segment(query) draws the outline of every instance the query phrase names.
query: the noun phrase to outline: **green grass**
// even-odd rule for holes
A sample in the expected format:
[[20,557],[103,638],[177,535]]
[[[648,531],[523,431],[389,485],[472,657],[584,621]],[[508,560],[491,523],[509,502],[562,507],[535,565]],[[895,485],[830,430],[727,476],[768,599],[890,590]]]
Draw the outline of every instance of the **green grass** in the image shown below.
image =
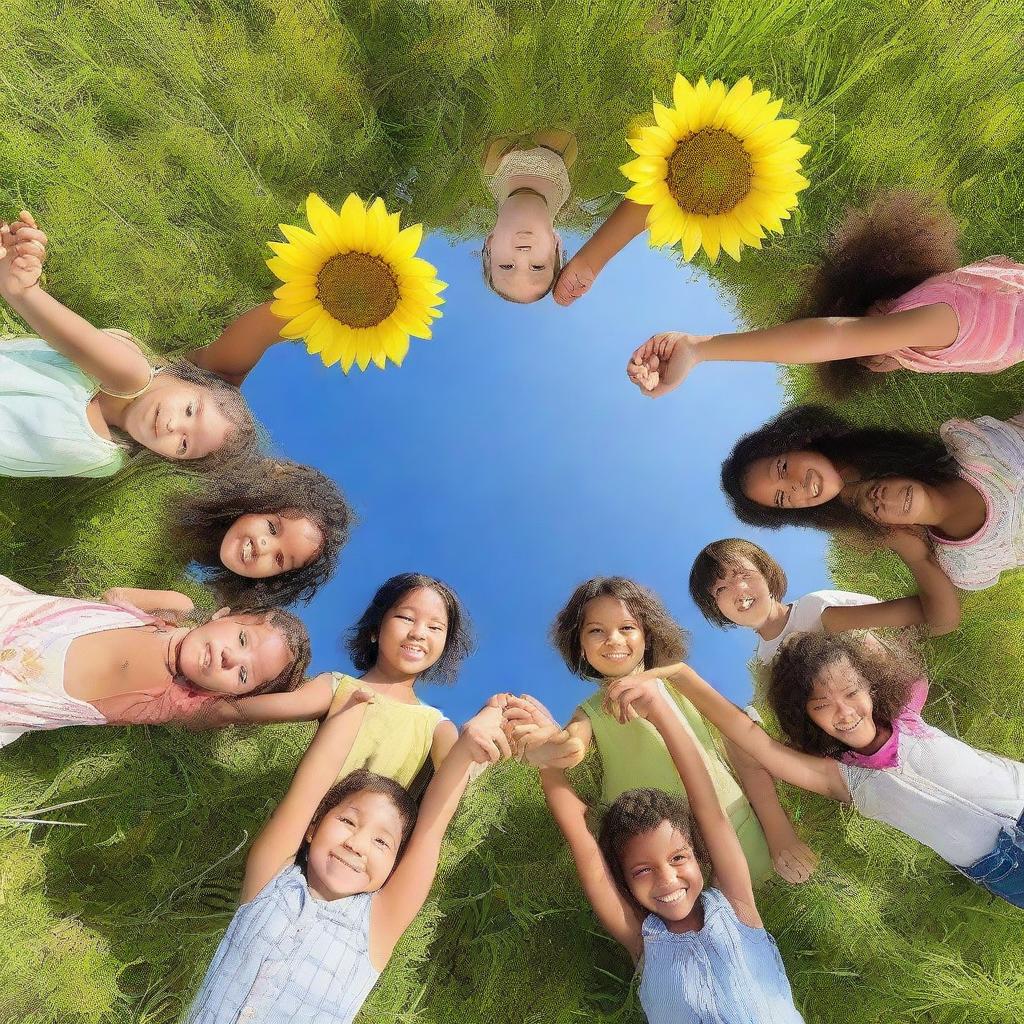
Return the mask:
[[[658,95],[668,99],[673,73],[752,79],[786,99],[786,115],[800,118],[810,185],[784,237],[710,271],[745,323],[777,323],[792,308],[797,282],[842,208],[880,186],[914,184],[944,197],[961,222],[967,258],[1003,252],[1020,257],[1024,123],[1020,6],[994,0],[813,0],[619,0],[430,0],[5,0],[6,45],[0,58],[0,211],[34,210],[53,238],[48,281],[60,298],[99,324],[126,326],[160,352],[181,351],[209,341],[232,315],[264,297],[271,282],[263,244],[314,189],[337,201],[349,190],[382,195],[408,217],[459,238],[480,235],[491,212],[476,166],[488,138],[564,123],[581,139],[575,196],[594,203],[569,208],[570,225],[582,229],[622,191],[626,125]],[[71,730],[25,739],[0,755],[0,815],[84,797],[94,801],[59,813],[84,827],[0,827],[0,1024],[170,1024],[188,1001],[234,908],[245,846],[281,793],[310,730],[300,727],[211,736],[164,730]],[[1007,1024],[1024,1004],[1024,930],[1019,912],[987,897],[913,842],[803,794],[786,796],[808,841],[825,854],[819,874],[805,887],[768,886],[759,899],[809,1022]],[[373,1024],[641,1022],[624,957],[592,921],[529,772],[506,765],[476,786],[453,832],[435,897],[360,1018]],[[38,590],[89,595],[115,584],[181,586],[181,568],[161,553],[161,503],[183,483],[143,459],[111,481],[4,482],[0,489],[0,571]],[[1024,758],[1021,703],[1024,577],[967,598],[962,631],[927,647],[934,687],[931,719],[977,745]],[[932,429],[949,416],[1018,412],[1024,372],[989,378],[891,376],[845,411],[861,419]],[[834,550],[831,566],[838,585],[888,596],[906,592],[910,582],[891,558]],[[785,376],[795,399],[811,393],[806,373]]]

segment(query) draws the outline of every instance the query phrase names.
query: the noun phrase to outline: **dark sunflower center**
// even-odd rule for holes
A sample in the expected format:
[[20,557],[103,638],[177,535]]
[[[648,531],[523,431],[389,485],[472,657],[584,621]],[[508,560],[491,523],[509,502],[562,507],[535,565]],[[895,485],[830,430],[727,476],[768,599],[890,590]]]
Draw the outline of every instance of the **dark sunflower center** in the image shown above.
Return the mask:
[[352,328],[371,328],[381,323],[397,309],[399,298],[398,286],[388,264],[378,257],[358,251],[333,256],[324,264],[317,277],[318,301],[335,320]]
[[668,162],[667,185],[673,197],[682,209],[690,213],[708,216],[726,213],[734,208],[749,192],[753,174],[751,159],[741,142],[729,132],[716,128],[705,128],[680,141]]

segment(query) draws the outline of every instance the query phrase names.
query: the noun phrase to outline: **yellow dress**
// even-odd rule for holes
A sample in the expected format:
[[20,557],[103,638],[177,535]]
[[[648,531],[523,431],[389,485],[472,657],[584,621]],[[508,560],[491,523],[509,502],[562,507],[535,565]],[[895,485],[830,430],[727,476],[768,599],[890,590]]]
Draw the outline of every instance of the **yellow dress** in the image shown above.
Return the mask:
[[[339,773],[339,779],[353,771],[362,768],[393,779],[408,789],[429,758],[435,729],[445,716],[438,709],[418,701],[413,704],[403,703],[383,695],[376,695],[374,701],[367,706],[363,720],[350,751]],[[335,709],[349,699],[352,693],[360,687],[360,681],[346,674],[332,672],[334,693],[331,709]]]

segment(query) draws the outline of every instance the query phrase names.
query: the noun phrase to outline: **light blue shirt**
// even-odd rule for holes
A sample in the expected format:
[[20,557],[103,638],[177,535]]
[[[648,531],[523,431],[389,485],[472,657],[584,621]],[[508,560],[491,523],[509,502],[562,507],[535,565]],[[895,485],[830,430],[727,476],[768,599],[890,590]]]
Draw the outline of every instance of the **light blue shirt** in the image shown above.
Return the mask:
[[639,997],[649,1024],[804,1024],[795,1006],[785,969],[774,938],[764,929],[750,927],[740,922],[725,895],[713,888],[706,888],[700,896],[704,912],[704,926],[697,932],[671,933],[658,915],[648,915],[642,926],[644,953]]
[[187,1018],[188,1024],[351,1024],[379,976],[369,959],[369,925],[372,894],[358,894],[327,902],[313,895],[300,868],[293,864],[280,872],[258,895],[237,910],[219,946]]

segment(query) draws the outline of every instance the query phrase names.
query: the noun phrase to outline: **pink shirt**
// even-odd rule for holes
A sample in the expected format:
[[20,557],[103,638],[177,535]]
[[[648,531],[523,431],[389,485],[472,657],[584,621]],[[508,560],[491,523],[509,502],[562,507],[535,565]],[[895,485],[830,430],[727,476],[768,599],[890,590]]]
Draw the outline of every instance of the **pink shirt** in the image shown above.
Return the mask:
[[904,348],[879,357],[867,358],[861,361],[875,372],[885,372],[903,367],[918,372],[930,373],[951,372],[996,373],[1016,364],[1024,359],[1024,266],[1002,256],[993,256],[966,267],[930,278],[898,298],[877,303],[868,311],[868,315],[885,315],[937,303],[945,303],[953,309],[959,322],[959,332],[954,342],[946,348],[929,351]]

